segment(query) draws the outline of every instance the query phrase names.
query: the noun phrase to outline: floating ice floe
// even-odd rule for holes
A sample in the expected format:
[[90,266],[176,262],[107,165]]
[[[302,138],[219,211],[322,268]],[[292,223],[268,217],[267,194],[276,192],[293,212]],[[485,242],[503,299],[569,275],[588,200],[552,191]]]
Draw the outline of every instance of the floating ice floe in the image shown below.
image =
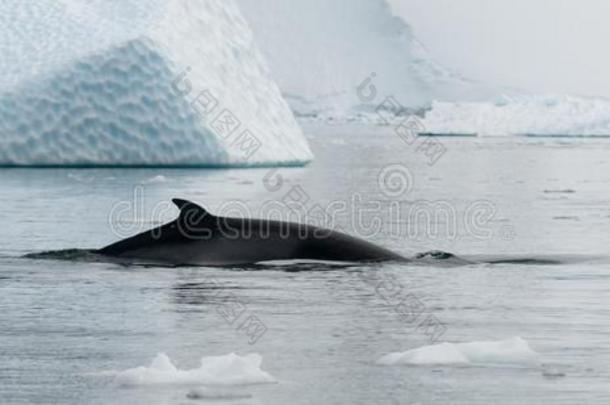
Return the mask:
[[508,364],[513,365],[538,365],[538,354],[529,345],[527,341],[519,337],[514,337],[505,340],[495,341],[484,341],[465,343],[443,343],[426,346],[402,352],[391,353],[378,360],[378,364],[387,365],[456,365],[465,364],[488,365]]
[[157,175],[143,181],[143,184],[153,184],[164,183],[168,181],[167,177],[166,177],[163,175]]
[[[199,368],[188,370],[181,370],[174,365],[166,354],[160,352],[149,366],[142,366],[126,370],[118,373],[115,378],[115,383],[122,386],[174,385],[199,385],[224,386],[272,383],[276,382],[275,378],[261,369],[262,357],[257,354],[251,354],[244,356],[240,356],[233,353],[223,356],[203,357]],[[210,391],[204,391],[211,395]]]

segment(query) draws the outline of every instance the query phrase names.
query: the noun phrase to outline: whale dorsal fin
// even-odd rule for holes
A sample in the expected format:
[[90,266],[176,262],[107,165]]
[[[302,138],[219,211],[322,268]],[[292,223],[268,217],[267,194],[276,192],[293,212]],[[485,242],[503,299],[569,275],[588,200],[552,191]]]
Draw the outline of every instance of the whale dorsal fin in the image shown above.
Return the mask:
[[178,221],[184,230],[188,230],[195,231],[214,227],[216,222],[215,217],[202,207],[190,201],[182,199],[173,199],[172,201],[180,210]]
[[202,215],[212,215],[206,211],[204,208],[190,201],[176,198],[171,201],[181,210],[181,215],[186,212],[194,212],[198,213]]

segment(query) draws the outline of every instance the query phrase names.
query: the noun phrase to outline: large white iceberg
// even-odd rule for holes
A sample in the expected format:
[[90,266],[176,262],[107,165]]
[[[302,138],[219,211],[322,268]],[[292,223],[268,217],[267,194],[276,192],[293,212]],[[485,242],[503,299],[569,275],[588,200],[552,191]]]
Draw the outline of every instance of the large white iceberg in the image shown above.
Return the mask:
[[301,164],[313,158],[308,145],[255,44],[251,32],[234,2],[225,0],[3,0],[0,6],[0,165],[193,165],[197,166],[283,164]]
[[387,0],[238,0],[241,11],[249,23],[279,85],[294,111],[301,117],[317,117],[337,119],[353,119],[374,111],[390,95],[398,102],[387,106],[395,109],[427,107],[434,99],[470,99],[486,93],[482,86],[469,81],[435,63],[413,33],[408,23],[395,14]]
[[282,91],[297,116],[308,119],[340,120],[356,120],[386,123],[392,112],[398,115],[409,113],[425,114],[422,132],[441,133],[477,133],[483,135],[525,134],[530,135],[610,135],[610,100],[583,97],[525,94],[516,90],[469,80],[436,63],[412,31],[404,10],[399,14],[393,7],[398,1],[380,0],[237,0]]

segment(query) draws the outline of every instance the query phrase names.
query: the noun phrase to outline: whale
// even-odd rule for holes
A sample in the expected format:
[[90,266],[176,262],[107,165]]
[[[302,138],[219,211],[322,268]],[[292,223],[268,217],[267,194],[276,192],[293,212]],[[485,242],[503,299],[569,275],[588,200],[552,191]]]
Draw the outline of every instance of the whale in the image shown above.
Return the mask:
[[374,262],[393,261],[408,262],[408,258],[362,239],[337,231],[303,223],[251,218],[223,217],[214,215],[200,205],[184,199],[173,199],[172,201],[180,211],[176,220],[94,251],[95,254],[136,263],[181,266],[228,266],[254,264],[264,262],[294,260],[304,260],[338,262]]
[[[303,223],[251,218],[224,217],[213,215],[200,205],[184,199],[172,199],[179,210],[179,216],[173,221],[99,249],[68,249],[25,254],[26,259],[117,263],[121,265],[174,267],[183,266],[228,267],[237,266],[241,269],[280,268],[276,265],[270,266],[272,262],[291,262],[283,267],[289,271],[332,269],[359,264],[390,262],[439,267],[456,267],[475,264],[510,265],[555,265],[595,260],[607,260],[602,257],[594,257],[575,255],[559,256],[505,256],[483,255],[463,257],[439,250],[434,250],[418,253],[409,258],[367,241],[341,232]],[[326,265],[319,267],[320,261]]]

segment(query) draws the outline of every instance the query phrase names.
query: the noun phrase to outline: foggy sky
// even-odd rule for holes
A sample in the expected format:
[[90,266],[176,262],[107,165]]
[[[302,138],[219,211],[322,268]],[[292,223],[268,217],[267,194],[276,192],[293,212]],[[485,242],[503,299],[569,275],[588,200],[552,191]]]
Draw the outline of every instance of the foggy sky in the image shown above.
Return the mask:
[[456,71],[466,77],[495,85],[513,87],[536,92],[610,96],[610,51],[608,44],[610,37],[610,1],[602,0],[389,0],[395,8],[410,24],[415,34],[428,49],[436,61]]

